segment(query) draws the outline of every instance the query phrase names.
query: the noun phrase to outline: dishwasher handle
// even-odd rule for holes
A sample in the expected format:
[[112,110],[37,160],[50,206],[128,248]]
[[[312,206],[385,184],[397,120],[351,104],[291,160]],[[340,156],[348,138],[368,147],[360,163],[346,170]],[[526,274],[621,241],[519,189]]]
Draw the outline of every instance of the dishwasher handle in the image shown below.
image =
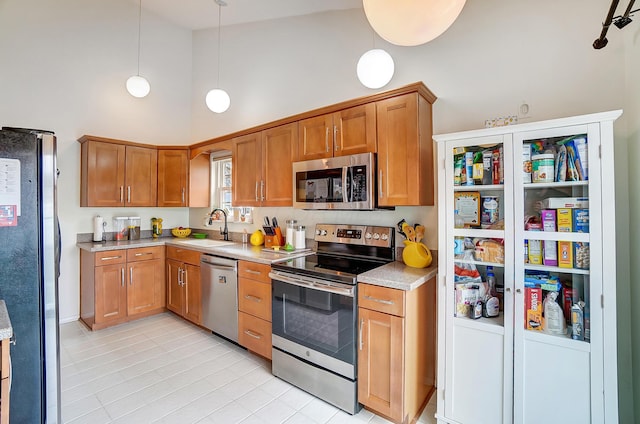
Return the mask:
[[223,257],[216,256],[208,254],[202,254],[200,260],[201,264],[210,267],[221,270],[236,271],[237,269],[237,260]]

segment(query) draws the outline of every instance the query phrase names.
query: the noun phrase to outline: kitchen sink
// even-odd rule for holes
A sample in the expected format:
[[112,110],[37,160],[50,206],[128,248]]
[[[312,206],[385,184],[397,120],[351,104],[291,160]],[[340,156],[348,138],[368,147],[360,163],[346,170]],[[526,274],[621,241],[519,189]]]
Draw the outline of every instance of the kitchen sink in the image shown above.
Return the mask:
[[229,245],[233,245],[235,243],[231,241],[216,240],[206,239],[189,239],[179,241],[184,244],[192,245],[202,247],[217,247]]

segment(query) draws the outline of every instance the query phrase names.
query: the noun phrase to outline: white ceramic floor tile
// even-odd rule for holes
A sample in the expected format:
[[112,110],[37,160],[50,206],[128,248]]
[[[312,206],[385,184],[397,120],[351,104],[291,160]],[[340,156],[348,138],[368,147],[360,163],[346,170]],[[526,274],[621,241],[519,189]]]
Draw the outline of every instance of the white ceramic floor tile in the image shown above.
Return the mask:
[[258,418],[269,424],[279,424],[284,422],[295,414],[296,410],[290,407],[283,402],[277,399],[276,399],[254,413]]
[[[61,374],[63,424],[137,424],[153,422],[168,424],[173,423],[261,424],[330,423],[380,424],[389,422],[366,410],[351,416],[272,375],[270,362],[185,321],[171,313],[164,313],[94,332],[78,322],[64,324],[60,326],[62,367]],[[420,417],[420,424],[434,424],[435,397]]]

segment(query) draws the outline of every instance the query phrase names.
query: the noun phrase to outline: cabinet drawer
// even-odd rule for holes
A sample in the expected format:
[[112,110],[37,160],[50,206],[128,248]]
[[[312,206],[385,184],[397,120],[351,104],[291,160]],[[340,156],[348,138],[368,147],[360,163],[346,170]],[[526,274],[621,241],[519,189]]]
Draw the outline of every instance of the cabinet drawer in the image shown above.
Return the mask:
[[125,263],[126,259],[126,250],[112,250],[110,251],[103,251],[95,253],[95,266],[100,266]]
[[404,317],[405,313],[405,291],[361,283],[358,286],[358,306],[364,308],[398,316]]
[[239,344],[256,353],[266,358],[271,359],[272,339],[272,328],[271,323],[243,312],[239,312],[238,317],[238,338]]
[[131,262],[148,260],[159,259],[164,259],[164,247],[160,246],[150,247],[130,249],[127,250],[127,262]]
[[238,306],[240,311],[253,315],[257,317],[271,322],[271,284],[264,283],[244,278],[239,278],[238,287]]
[[173,259],[199,266],[200,264],[200,258],[201,252],[196,251],[173,246],[166,246],[166,254],[167,258]]
[[271,269],[271,266],[267,264],[263,264],[247,261],[239,261],[238,273],[239,277],[243,277],[266,283],[270,283],[269,273]]

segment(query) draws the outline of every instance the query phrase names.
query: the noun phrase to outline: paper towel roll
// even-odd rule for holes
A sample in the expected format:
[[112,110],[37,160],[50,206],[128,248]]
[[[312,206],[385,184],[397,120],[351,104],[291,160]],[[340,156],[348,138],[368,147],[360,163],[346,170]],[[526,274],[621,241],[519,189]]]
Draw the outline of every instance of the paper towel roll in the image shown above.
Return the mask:
[[102,241],[103,236],[104,222],[102,217],[98,215],[94,218],[93,229],[93,241],[97,242]]

